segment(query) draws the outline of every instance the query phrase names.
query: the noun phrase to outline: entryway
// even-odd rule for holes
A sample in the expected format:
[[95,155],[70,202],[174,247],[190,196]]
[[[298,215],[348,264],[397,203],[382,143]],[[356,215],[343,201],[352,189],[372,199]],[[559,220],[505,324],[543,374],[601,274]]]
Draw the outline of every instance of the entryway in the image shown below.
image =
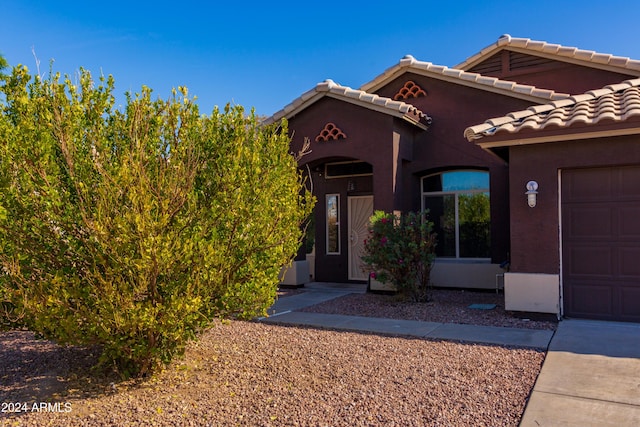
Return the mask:
[[364,241],[368,234],[369,219],[373,213],[373,195],[366,196],[352,196],[348,197],[348,225],[349,247],[348,260],[349,280],[368,280],[368,274],[363,271],[363,263],[361,259],[364,249]]

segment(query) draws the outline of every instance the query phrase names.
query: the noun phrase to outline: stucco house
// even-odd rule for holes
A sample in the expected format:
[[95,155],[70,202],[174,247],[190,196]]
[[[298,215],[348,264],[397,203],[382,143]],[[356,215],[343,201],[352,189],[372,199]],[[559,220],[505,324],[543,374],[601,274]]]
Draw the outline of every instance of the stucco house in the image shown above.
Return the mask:
[[[360,261],[368,218],[375,209],[389,212],[427,210],[438,234],[437,256],[432,275],[433,285],[469,288],[496,288],[497,278],[504,279],[506,307],[512,310],[535,311],[598,319],[640,321],[640,144],[638,140],[640,111],[640,61],[507,35],[451,69],[407,56],[359,89],[347,88],[327,79],[269,118],[269,123],[287,118],[292,136],[292,151],[298,151],[308,138],[312,152],[300,160],[300,167],[309,172],[318,201],[315,213],[315,280],[338,282],[367,280]],[[501,268],[508,262],[509,272]]]

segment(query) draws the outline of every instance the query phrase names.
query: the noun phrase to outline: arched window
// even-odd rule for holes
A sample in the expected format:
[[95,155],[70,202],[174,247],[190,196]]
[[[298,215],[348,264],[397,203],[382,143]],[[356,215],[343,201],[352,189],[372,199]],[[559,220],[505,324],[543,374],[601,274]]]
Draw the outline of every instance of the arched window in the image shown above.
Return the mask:
[[489,172],[473,170],[457,170],[428,175],[422,179],[422,210],[429,210],[428,217],[434,224],[434,230],[438,236],[436,251],[437,257],[464,258],[490,258],[490,215]]

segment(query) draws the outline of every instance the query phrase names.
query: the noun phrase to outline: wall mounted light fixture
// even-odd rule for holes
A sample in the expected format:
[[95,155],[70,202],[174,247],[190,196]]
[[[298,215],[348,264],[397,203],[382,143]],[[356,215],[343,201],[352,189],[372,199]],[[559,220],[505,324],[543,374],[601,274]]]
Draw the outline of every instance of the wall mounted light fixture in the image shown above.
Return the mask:
[[527,192],[526,191],[528,206],[532,208],[536,206],[537,202],[538,187],[538,183],[536,181],[530,180],[532,181],[527,182],[526,186]]

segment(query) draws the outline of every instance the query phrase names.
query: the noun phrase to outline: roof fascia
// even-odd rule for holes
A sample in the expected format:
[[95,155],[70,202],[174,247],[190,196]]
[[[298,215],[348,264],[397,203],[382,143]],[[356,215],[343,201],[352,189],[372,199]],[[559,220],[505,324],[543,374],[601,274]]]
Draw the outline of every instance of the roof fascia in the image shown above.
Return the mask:
[[[640,70],[635,70],[630,68],[613,65],[576,57],[570,57],[557,54],[551,49],[547,51],[515,46],[509,43],[504,43],[498,44],[494,44],[482,50],[477,54],[468,58],[467,60],[455,66],[455,67],[466,71],[471,69],[482,62],[504,50],[540,57],[557,61],[608,71],[631,76],[640,76]],[[592,57],[600,55],[598,52],[584,51],[591,54]],[[555,45],[549,45],[560,50],[565,46]]]
[[426,131],[429,127],[424,124],[416,121],[406,114],[396,110],[390,109],[380,105],[378,105],[364,101],[346,96],[329,92],[324,95],[338,100],[343,101],[378,112],[395,117],[400,118]]
[[484,149],[489,150],[495,148],[516,146],[537,144],[553,142],[562,142],[586,139],[591,139],[607,137],[634,135],[640,134],[640,126],[636,126],[628,128],[610,130],[592,131],[586,131],[574,133],[564,133],[528,138],[510,139],[495,141],[475,141],[474,143]]
[[512,46],[504,46],[499,50],[507,50],[545,58],[567,63],[583,66],[590,68],[599,69],[631,76],[640,76],[640,71],[608,64],[605,64],[573,57],[567,57],[558,55],[551,53]]
[[[327,97],[342,101],[391,116],[400,118],[418,127],[423,130],[427,130],[429,126],[415,120],[411,117],[404,113],[365,101],[327,91],[328,92],[317,92],[297,105],[286,108],[277,112],[265,121],[265,124],[270,124],[283,118],[289,119],[309,107],[323,98]],[[279,118],[274,120],[277,115]]]
[[[412,65],[405,66],[395,65],[396,69],[391,69],[372,81],[362,86],[361,89],[367,92],[375,92],[397,78],[406,73],[411,72],[411,73],[444,81],[485,91],[505,95],[514,98],[525,100],[539,105],[542,101],[547,102],[553,100],[545,97],[540,97],[516,91],[480,83],[475,81],[431,71],[410,66]],[[562,96],[562,93],[553,99],[558,99],[568,97],[569,95]],[[454,68],[448,68],[448,70],[458,70]]]

